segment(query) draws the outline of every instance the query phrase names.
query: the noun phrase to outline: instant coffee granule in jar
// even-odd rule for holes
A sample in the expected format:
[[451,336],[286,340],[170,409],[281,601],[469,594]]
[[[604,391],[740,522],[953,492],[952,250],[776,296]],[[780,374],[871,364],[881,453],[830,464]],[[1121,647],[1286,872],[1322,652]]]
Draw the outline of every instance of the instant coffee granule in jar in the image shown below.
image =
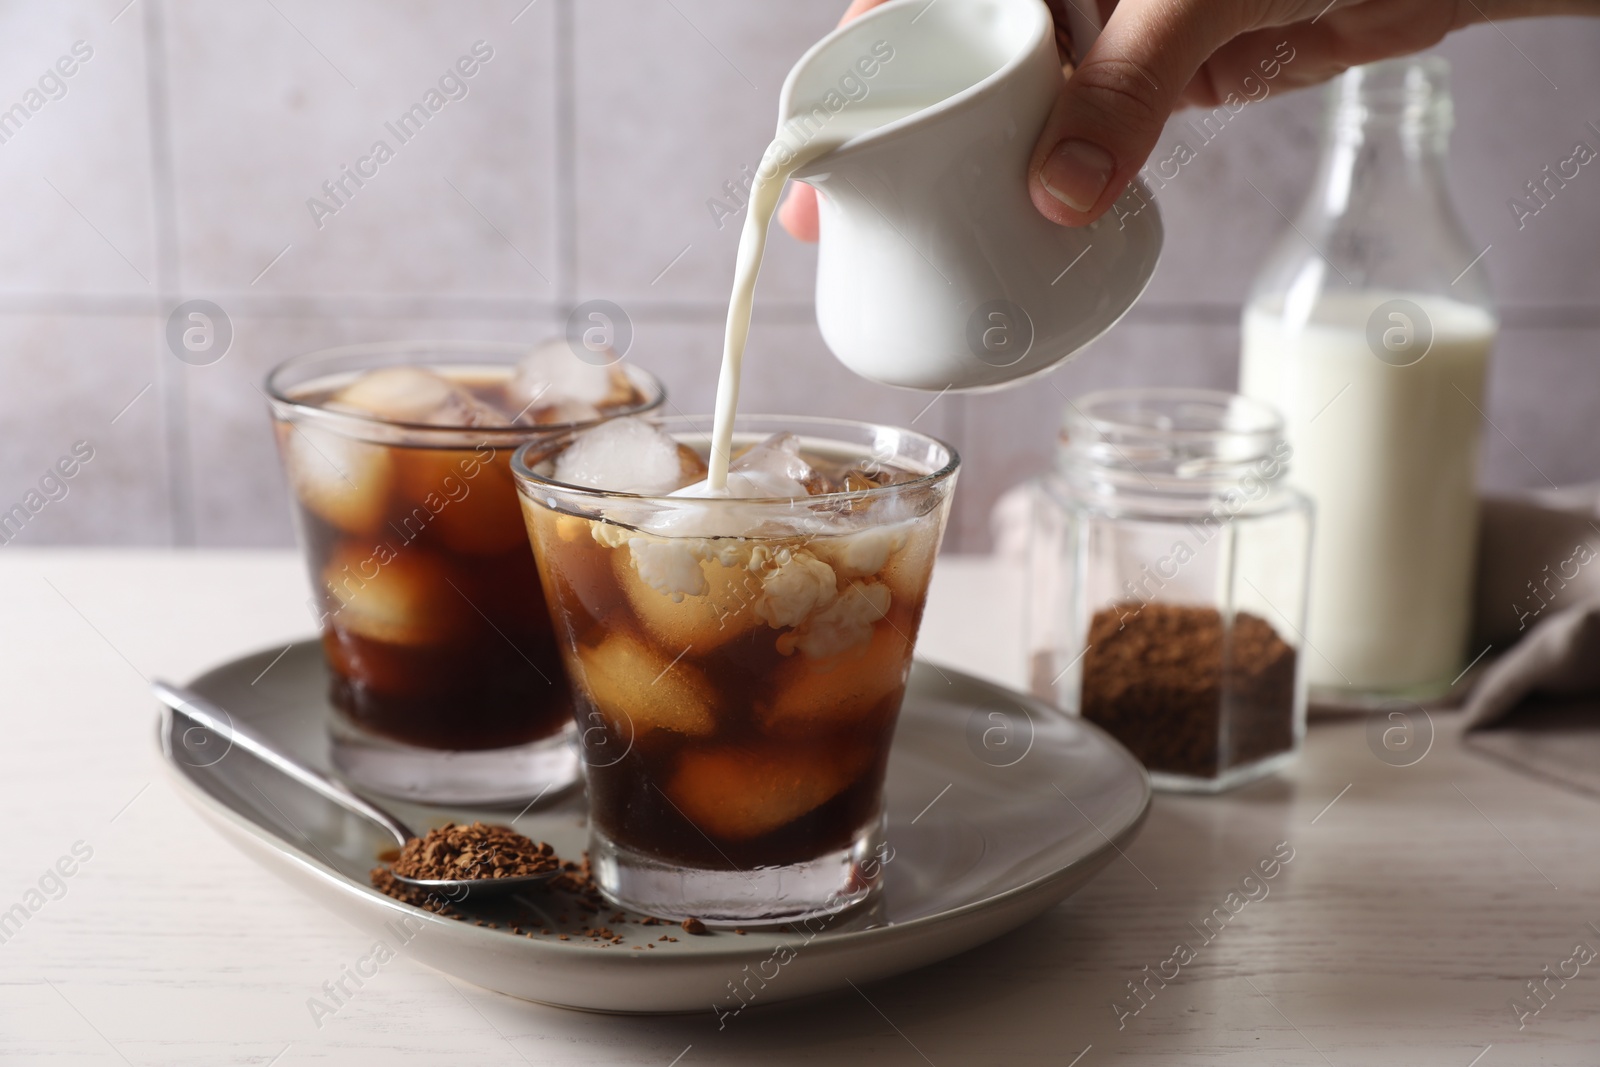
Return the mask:
[[1304,733],[1306,658],[1314,653],[1304,642],[1313,506],[1287,479],[1292,456],[1278,411],[1249,398],[1209,389],[1139,388],[1088,394],[1067,405],[1056,470],[1032,482],[1028,630],[1032,693],[1107,730],[1144,763],[1157,790],[1220,792],[1269,773],[1293,760]]
[[1230,768],[1292,750],[1294,743],[1295,677],[1297,654],[1264,619],[1241,611],[1227,625],[1217,609],[1197,606],[1125,603],[1102,610],[1093,617],[1084,659],[1080,714],[1117,737],[1150,771],[1209,779]]

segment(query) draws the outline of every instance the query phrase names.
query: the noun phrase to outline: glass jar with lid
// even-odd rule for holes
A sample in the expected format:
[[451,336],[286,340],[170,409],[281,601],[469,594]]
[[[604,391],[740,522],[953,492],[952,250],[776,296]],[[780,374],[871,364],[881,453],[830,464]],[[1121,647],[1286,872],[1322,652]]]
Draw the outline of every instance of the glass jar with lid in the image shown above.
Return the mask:
[[1105,728],[1142,760],[1157,788],[1216,792],[1267,773],[1294,758],[1304,731],[1303,637],[1312,518],[1311,502],[1287,483],[1290,454],[1281,416],[1266,404],[1230,393],[1199,389],[1141,388],[1090,393],[1067,405],[1056,469],[1036,485],[1030,554],[1028,649],[1033,693]]

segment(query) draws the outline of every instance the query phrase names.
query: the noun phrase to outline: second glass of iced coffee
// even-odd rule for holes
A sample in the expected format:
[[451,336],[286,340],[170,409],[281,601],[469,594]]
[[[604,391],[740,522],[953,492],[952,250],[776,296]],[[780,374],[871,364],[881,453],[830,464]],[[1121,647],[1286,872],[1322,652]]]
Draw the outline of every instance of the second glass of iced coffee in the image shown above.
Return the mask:
[[618,363],[614,354],[558,340],[536,347],[514,343],[408,342],[359,345],[302,356],[280,365],[267,380],[277,435],[310,572],[335,711],[330,730],[334,763],[355,783],[386,794],[442,803],[519,801],[555,791],[577,779],[569,689],[524,530],[510,471],[511,454],[521,445],[659,406],[665,395],[653,376]]
[[626,418],[523,448],[512,463],[560,647],[570,676],[589,793],[591,858],[596,882],[613,902],[659,917],[739,923],[781,922],[844,911],[868,901],[880,886],[884,862],[882,794],[888,755],[959,460],[952,448],[909,430],[829,419],[741,415],[736,421],[728,495],[710,495],[705,483],[709,420]]

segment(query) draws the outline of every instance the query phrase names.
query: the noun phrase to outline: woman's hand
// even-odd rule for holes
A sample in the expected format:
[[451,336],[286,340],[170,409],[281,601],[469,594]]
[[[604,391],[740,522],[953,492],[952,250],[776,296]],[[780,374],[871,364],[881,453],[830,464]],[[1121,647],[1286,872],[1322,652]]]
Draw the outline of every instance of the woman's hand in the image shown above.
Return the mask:
[[[1076,70],[1070,72],[1035,149],[1028,173],[1031,199],[1042,214],[1060,225],[1081,226],[1101,216],[1145,163],[1171,113],[1182,106],[1218,107],[1231,95],[1250,99],[1266,74],[1278,89],[1324,82],[1353,66],[1427,49],[1452,30],[1473,22],[1527,15],[1600,13],[1598,0],[1123,0],[1100,0],[1105,29]],[[796,182],[780,212],[780,222],[797,239],[817,240],[816,190]],[[849,21],[886,0],[853,0],[841,21]],[[1069,4],[1090,4],[1095,0],[1063,0]]]

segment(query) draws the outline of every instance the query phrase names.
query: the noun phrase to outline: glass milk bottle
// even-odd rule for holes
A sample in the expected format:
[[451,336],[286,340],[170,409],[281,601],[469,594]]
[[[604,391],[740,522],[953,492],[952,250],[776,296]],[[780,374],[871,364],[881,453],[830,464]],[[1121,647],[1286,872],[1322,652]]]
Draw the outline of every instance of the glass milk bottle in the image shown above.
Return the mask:
[[1479,251],[1466,234],[1448,194],[1446,149],[1452,118],[1446,61],[1426,56],[1353,68],[1329,87],[1322,159],[1306,202],[1259,275],[1243,315],[1241,393],[1275,404],[1285,415],[1293,456],[1292,480],[1315,501],[1318,516],[1309,597],[1306,667],[1314,698],[1358,703],[1397,694],[1423,699],[1446,690],[1466,663],[1477,528],[1475,477],[1487,357],[1497,330]]

